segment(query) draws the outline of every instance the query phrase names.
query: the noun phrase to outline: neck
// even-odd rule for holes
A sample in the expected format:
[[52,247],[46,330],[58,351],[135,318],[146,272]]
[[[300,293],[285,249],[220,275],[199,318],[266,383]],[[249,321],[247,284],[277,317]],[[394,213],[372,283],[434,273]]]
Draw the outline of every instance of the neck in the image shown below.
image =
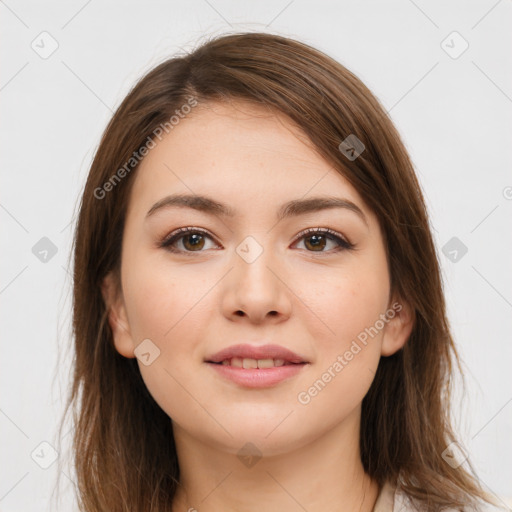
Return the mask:
[[263,453],[261,458],[253,464],[244,465],[237,456],[237,450],[221,449],[192,437],[177,425],[173,423],[173,428],[180,470],[180,485],[173,503],[173,512],[192,512],[196,509],[201,512],[233,511],[254,512],[263,510],[270,512],[286,510],[301,512],[333,511],[340,512],[372,512],[380,487],[365,473],[360,459],[359,438],[360,410],[358,409],[343,422],[321,436],[293,450],[279,455],[267,456]]

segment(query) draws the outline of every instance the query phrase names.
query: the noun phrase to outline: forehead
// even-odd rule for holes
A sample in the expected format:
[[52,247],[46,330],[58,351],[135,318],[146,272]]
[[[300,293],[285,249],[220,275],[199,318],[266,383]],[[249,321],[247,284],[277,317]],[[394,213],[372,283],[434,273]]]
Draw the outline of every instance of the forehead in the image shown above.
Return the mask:
[[133,186],[129,210],[137,210],[139,214],[145,214],[151,205],[167,194],[173,193],[202,194],[216,197],[223,202],[234,205],[234,209],[238,211],[238,206],[268,207],[273,201],[280,204],[287,200],[322,194],[343,197],[358,203],[365,213],[369,213],[359,195],[346,179],[318,154],[306,134],[296,127],[285,115],[254,104],[239,101],[228,103],[209,103],[197,106],[190,115],[185,117],[149,151],[138,168]]

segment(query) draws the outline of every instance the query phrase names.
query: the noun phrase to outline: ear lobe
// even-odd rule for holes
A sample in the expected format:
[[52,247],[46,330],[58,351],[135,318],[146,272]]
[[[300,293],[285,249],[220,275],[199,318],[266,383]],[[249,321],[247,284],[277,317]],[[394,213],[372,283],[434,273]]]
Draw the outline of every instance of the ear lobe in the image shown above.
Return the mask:
[[112,271],[104,279],[101,286],[102,294],[108,314],[108,320],[111,328],[115,347],[118,352],[125,357],[130,358],[135,358],[134,345],[130,330],[124,302],[118,281]]
[[392,302],[386,313],[387,321],[383,331],[383,336],[381,348],[381,355],[385,357],[392,355],[402,348],[408,340],[413,328],[415,320],[415,316],[411,306],[406,302],[401,300]]

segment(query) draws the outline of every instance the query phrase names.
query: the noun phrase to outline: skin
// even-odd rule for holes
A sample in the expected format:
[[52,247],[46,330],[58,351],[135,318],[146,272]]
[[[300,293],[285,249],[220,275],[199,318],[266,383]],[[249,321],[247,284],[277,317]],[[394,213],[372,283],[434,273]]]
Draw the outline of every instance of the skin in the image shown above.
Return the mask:
[[[240,101],[199,106],[151,150],[139,167],[132,190],[123,237],[120,292],[111,273],[106,277],[102,288],[117,351],[127,358],[135,357],[134,349],[147,338],[161,353],[148,367],[138,360],[143,379],[153,397],[172,420],[181,474],[173,511],[258,511],[264,502],[266,511],[372,511],[379,492],[378,485],[365,474],[360,460],[359,439],[361,403],[370,386],[381,358],[399,351],[409,337],[413,322],[409,305],[391,294],[386,251],[377,218],[350,184],[315,152],[305,136],[282,115]],[[277,343],[303,356],[309,362],[298,375],[267,389],[249,389],[223,379],[204,361],[206,357],[230,345],[246,342],[254,344]],[[388,322],[308,404],[297,400],[349,348],[360,332],[373,325],[397,300],[403,308]],[[177,207],[159,209],[146,220],[146,214],[157,201],[172,193],[203,194],[227,205],[238,212],[233,218]],[[367,222],[346,208],[327,209],[276,221],[276,213],[283,202],[315,196],[344,197],[360,207]],[[296,235],[306,228],[331,228],[355,245],[355,250],[338,250],[337,242],[327,239],[316,252],[310,234],[296,240]],[[208,231],[196,250],[189,234],[175,242],[176,254],[157,245],[165,236],[182,227],[198,227]],[[247,236],[252,236],[264,252],[250,264],[235,251]],[[251,468],[242,463],[236,453],[250,441],[262,456]]]

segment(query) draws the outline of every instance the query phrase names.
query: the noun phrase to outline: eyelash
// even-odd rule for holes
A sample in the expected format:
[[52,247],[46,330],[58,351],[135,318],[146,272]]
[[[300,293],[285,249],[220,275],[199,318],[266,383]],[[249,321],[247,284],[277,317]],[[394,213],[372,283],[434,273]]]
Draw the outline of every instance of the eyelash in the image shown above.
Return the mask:
[[[353,250],[355,246],[336,232],[328,228],[308,228],[297,235],[294,240],[293,244],[309,235],[324,235],[329,239],[337,243],[338,244],[338,248],[328,251],[305,251],[315,254],[328,254],[345,250]],[[190,254],[199,253],[205,251],[187,251],[177,250],[171,246],[186,235],[193,234],[200,234],[212,239],[213,239],[206,230],[199,228],[187,227],[185,228],[180,228],[164,238],[159,245],[160,248],[164,248],[169,251],[175,253],[183,253]]]

